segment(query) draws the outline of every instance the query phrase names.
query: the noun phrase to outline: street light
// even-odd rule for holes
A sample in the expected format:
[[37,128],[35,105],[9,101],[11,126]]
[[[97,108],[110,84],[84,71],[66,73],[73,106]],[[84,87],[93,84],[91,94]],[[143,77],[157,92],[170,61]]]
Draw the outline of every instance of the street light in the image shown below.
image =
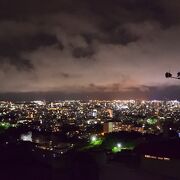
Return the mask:
[[166,78],[172,78],[172,74],[168,72],[166,72],[165,75]]
[[120,148],[122,147],[122,144],[121,143],[117,143],[117,147]]
[[180,72],[178,72],[176,77],[171,74],[170,72],[166,72],[165,75],[166,78],[169,78],[180,79]]
[[112,149],[112,152],[115,153],[121,152],[122,148],[122,144],[121,143],[117,143],[116,146],[115,145]]
[[180,78],[180,72],[178,72],[177,75],[178,78]]
[[97,138],[96,136],[92,136],[91,139],[92,142],[94,142],[98,139]]

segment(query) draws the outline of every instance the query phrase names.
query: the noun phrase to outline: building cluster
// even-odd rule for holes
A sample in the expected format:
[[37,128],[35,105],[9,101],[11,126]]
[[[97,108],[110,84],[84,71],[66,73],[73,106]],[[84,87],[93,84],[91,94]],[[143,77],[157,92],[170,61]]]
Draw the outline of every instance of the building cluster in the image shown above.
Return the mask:
[[24,125],[29,127],[36,131],[43,132],[51,132],[55,133],[63,131],[63,127],[66,125],[75,126],[80,129],[72,131],[67,132],[67,135],[72,136],[79,134],[79,130],[85,134],[89,127],[95,127],[99,125],[103,126],[104,133],[107,133],[115,131],[136,131],[144,133],[158,133],[165,132],[168,130],[173,130],[179,133],[180,127],[180,101],[146,101],[124,100],[126,101],[118,100],[106,101],[92,100],[86,101],[70,100],[72,101],[66,100],[68,101],[60,101],[52,102],[42,101],[20,102],[8,102],[0,101],[0,124],[1,126],[9,124],[13,126]]

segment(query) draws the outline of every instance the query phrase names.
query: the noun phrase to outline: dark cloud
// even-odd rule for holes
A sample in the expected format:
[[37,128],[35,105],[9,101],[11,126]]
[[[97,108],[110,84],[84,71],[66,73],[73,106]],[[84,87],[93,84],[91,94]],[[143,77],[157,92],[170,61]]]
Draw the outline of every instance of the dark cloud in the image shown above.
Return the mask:
[[0,64],[9,63],[12,65],[13,65],[19,70],[21,70],[26,69],[24,70],[32,69],[33,67],[33,63],[32,65],[31,60],[24,58],[21,57],[21,53],[27,51],[32,51],[42,46],[49,46],[58,43],[58,41],[55,35],[52,35],[44,33],[36,33],[38,34],[24,36],[22,37],[14,37],[8,38],[1,37],[0,46]]
[[[29,17],[32,17],[45,14],[52,14],[62,12],[66,12],[72,14],[77,13],[83,15],[87,15],[85,14],[91,13],[97,17],[101,16],[101,19],[104,19],[103,23],[105,23],[107,27],[113,27],[117,23],[122,22],[126,22],[150,20],[154,19],[165,22],[165,23],[173,21],[174,17],[175,16],[179,15],[178,10],[179,4],[178,0],[169,1],[167,0],[158,0],[154,1],[150,0],[101,0],[98,1],[94,0],[76,0],[76,2],[69,0],[53,0],[50,2],[47,0],[34,0],[28,1],[18,0],[14,1],[10,0],[1,0],[0,5],[1,18],[8,19],[8,18],[15,19],[25,20]],[[104,22],[107,21],[107,23]]]
[[61,73],[61,76],[65,78],[69,78],[71,76],[67,73]]
[[[85,97],[88,93],[95,97],[96,95],[100,97],[119,97],[123,96],[128,98],[133,97],[166,97],[165,90],[159,90],[158,87],[164,87],[169,94],[173,93],[177,95],[177,91],[172,91],[173,88],[176,89],[177,81],[169,81],[164,78],[164,72],[171,68],[175,71],[179,71],[178,67],[180,66],[179,56],[180,36],[180,21],[179,4],[178,0],[171,1],[165,0],[100,0],[51,0],[33,0],[29,1],[19,0],[14,1],[8,0],[1,0],[0,5],[0,63],[1,67],[0,72],[1,87],[0,92],[49,92],[56,91],[69,93],[72,97],[79,96],[78,93]],[[167,87],[172,87],[171,91]]]
[[63,78],[66,79],[72,79],[81,77],[81,75],[79,74],[75,74],[60,72],[62,73],[57,74],[58,76]]
[[14,55],[14,57],[12,57],[7,60],[8,59],[2,60],[1,61],[0,60],[1,64],[8,63],[14,66],[15,66],[18,71],[23,71],[21,70],[26,71],[30,71],[34,69],[34,67],[30,60],[29,59],[25,59],[18,56]]
[[1,38],[0,47],[0,52],[1,56],[8,56],[13,57],[11,56],[17,55],[23,51],[31,51],[42,46],[49,46],[54,44],[58,42],[56,37],[57,36],[44,33],[39,33],[31,36],[19,37],[13,37],[10,39],[5,39]]
[[96,52],[92,51],[94,50],[89,47],[85,48],[79,48],[81,47],[77,48],[79,47],[73,49],[73,55],[75,58],[79,58],[90,57]]

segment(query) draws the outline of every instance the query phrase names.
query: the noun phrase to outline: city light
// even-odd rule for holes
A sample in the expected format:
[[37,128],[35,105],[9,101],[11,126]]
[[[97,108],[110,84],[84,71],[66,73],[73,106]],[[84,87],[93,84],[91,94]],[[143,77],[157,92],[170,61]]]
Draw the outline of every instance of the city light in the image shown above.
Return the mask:
[[117,145],[112,148],[112,152],[115,153],[120,152],[122,149],[122,144],[121,143],[117,143]]
[[94,136],[91,137],[91,141],[90,144],[94,146],[97,146],[102,144],[103,140],[101,138],[94,135]]
[[121,143],[117,143],[117,147],[120,148],[122,147]]
[[148,155],[146,155],[143,157],[150,159],[159,160],[170,161],[172,159],[165,157],[161,157]]
[[11,127],[11,124],[7,122],[0,122],[0,127],[4,129],[7,129]]
[[20,138],[22,141],[27,141],[32,142],[32,132],[28,132],[27,134],[22,134]]
[[96,136],[92,136],[91,138],[91,142],[95,142],[97,139],[97,137]]

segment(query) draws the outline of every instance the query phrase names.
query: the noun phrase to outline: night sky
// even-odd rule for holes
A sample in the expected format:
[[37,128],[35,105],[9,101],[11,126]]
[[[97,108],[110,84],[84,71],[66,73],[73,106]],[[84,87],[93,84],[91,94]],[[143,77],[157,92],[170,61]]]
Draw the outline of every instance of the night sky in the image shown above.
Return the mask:
[[180,99],[180,80],[166,79],[163,74],[170,69],[174,75],[180,70],[180,4],[179,0],[28,0],[0,0],[0,99],[30,99],[36,98],[59,99],[151,99]]

